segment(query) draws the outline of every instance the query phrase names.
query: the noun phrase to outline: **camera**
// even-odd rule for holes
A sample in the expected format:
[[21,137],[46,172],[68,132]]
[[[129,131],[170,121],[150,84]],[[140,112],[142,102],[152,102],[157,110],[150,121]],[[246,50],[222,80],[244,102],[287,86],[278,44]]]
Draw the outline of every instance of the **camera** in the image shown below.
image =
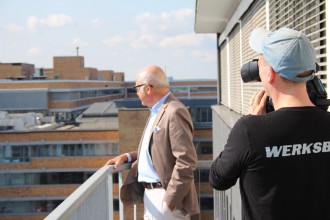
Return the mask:
[[[317,76],[314,76],[312,80],[307,81],[306,86],[307,91],[310,99],[313,103],[313,104],[322,109],[326,111],[327,111],[328,107],[330,104],[330,100],[327,99],[327,93],[324,86],[321,81]],[[241,77],[244,83],[253,82],[258,82],[262,81],[260,79],[258,65],[258,59],[253,59],[253,60],[249,62],[244,64],[241,69]],[[266,112],[270,112],[275,110],[274,109],[271,98],[269,98],[266,104]],[[316,62],[316,73],[319,69],[319,66]]]

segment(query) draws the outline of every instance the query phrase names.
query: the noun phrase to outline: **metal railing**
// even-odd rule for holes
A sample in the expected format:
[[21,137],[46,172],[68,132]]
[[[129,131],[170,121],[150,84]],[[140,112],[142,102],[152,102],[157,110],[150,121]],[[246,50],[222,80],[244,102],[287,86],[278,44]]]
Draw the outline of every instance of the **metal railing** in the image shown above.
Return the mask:
[[[118,185],[119,189],[122,185],[122,171],[125,170],[130,169],[131,165],[130,162],[126,164],[122,164],[117,170],[112,166],[106,166],[101,168],[95,173],[68,197],[55,209],[44,219],[47,220],[72,220],[109,219],[109,220],[114,218],[113,193],[113,173],[118,173],[118,177],[119,181]],[[119,200],[119,214],[120,220],[124,219],[123,205]]]
[[[108,166],[102,167],[88,179],[47,216],[44,220],[86,220],[95,219],[110,220],[117,219],[121,220],[125,219],[123,203],[119,199],[119,208],[116,209],[116,216],[114,216],[113,176],[114,173],[118,173],[118,192],[120,192],[120,188],[123,183],[123,177],[122,172],[131,168],[131,163],[121,164],[117,170],[112,166]],[[201,191],[200,172],[201,169],[209,169],[211,165],[212,161],[199,161],[196,175],[198,176],[197,186],[197,192],[200,202],[202,197]],[[133,216],[134,220],[137,218],[137,208],[134,204],[133,209]],[[203,217],[199,215],[199,219],[203,219]]]

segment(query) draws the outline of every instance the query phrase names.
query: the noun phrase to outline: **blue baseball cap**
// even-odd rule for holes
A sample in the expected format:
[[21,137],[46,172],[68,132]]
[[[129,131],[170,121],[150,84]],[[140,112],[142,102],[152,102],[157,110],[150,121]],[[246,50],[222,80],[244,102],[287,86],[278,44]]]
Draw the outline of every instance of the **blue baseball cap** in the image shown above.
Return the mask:
[[312,44],[304,34],[298,31],[287,28],[281,28],[273,32],[262,28],[256,28],[251,33],[249,40],[250,47],[257,52],[262,54],[269,65],[281,76],[292,81],[307,81],[313,78],[315,74],[305,77],[298,77],[297,75],[305,71],[313,70],[316,73],[316,55],[315,50]]

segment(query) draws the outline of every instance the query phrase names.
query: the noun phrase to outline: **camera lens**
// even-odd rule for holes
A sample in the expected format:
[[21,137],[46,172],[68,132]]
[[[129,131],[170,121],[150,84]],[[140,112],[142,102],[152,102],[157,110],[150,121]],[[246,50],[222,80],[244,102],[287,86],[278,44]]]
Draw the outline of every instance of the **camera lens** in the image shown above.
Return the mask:
[[243,65],[241,69],[241,77],[244,83],[250,82],[253,81],[260,81],[258,65],[258,60],[253,60]]

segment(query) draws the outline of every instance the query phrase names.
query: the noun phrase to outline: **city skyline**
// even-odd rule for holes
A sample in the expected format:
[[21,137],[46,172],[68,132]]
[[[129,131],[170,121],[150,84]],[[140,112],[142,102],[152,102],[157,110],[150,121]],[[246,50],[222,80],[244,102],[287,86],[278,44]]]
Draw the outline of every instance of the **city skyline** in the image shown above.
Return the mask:
[[95,1],[84,0],[80,1],[69,0],[51,1],[43,1],[39,0],[33,1],[3,0],[0,4],[0,19],[1,45],[0,63],[27,63],[34,64],[36,68],[53,68],[53,56],[74,56],[78,54],[85,57],[85,67],[93,67],[99,70],[112,70],[125,73],[125,80],[134,81],[136,73],[145,65],[154,64],[164,68],[168,76],[176,80],[187,79],[217,79],[216,42],[216,34],[194,34],[194,23],[195,1],[189,0],[176,1],[172,0],[164,2],[147,0],[137,1],[130,0],[118,1],[107,1],[103,0]]

